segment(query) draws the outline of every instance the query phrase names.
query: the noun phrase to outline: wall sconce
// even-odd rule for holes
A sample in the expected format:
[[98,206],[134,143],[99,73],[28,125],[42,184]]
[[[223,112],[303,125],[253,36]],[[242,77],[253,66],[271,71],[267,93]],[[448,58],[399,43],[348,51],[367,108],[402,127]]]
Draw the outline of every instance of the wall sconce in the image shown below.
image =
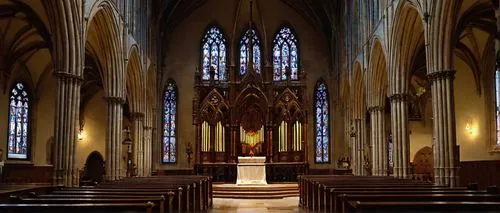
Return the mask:
[[77,136],[79,141],[82,141],[83,140],[85,136],[84,129],[84,122],[82,119],[80,122],[79,131]]
[[473,130],[472,123],[471,119],[467,119],[465,127],[466,130],[469,134],[473,134]]
[[78,134],[78,140],[81,141],[84,139],[84,134],[83,129],[80,129],[79,133]]

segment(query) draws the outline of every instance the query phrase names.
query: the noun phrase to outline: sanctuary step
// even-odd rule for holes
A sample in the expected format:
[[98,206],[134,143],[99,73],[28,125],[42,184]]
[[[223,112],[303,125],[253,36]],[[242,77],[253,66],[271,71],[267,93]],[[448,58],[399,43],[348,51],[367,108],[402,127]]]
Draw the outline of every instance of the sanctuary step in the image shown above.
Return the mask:
[[299,196],[298,184],[294,183],[288,184],[277,184],[255,185],[248,185],[226,184],[213,184],[213,198],[222,198],[245,199],[279,199],[287,197],[295,197]]

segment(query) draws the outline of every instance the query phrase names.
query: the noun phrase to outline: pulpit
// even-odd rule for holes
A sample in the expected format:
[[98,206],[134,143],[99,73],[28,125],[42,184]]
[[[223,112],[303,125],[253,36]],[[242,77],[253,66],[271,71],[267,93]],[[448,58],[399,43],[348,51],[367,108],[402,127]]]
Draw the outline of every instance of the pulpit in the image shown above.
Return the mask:
[[239,162],[237,166],[237,185],[250,184],[267,184],[266,177],[265,163],[266,157],[257,157],[251,156],[253,157],[238,157]]

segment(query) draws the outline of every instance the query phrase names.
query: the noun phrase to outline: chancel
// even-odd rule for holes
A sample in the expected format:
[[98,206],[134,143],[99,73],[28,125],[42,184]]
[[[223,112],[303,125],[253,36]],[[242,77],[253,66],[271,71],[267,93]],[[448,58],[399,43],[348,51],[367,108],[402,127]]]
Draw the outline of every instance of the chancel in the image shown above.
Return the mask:
[[500,54],[500,0],[128,0],[0,0],[0,112],[0,192],[0,212],[200,212],[402,212],[410,210],[420,212],[494,212],[500,209]]

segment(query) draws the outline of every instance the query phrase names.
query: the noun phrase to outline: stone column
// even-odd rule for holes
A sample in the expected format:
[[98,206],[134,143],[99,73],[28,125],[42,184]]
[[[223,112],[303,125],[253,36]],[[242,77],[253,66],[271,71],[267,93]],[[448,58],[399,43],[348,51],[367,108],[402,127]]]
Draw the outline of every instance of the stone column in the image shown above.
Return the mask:
[[384,106],[375,106],[369,108],[371,125],[371,134],[372,156],[373,161],[372,164],[372,175],[377,176],[386,176],[388,173],[387,168],[388,170],[388,157],[387,142],[385,138],[385,123]]
[[152,154],[153,152],[152,159],[152,171],[157,171],[159,170],[159,166],[162,159],[161,158],[161,153],[163,152],[162,142],[163,141],[159,140],[157,129],[154,126],[151,130],[152,139],[151,144],[152,142]]
[[391,103],[391,124],[393,135],[393,161],[394,165],[393,168],[394,172],[393,173],[394,177],[401,178],[408,178],[409,172],[409,159],[410,151],[409,147],[408,114],[408,107],[407,94],[394,94],[390,97]]
[[365,128],[363,127],[364,125],[363,119],[354,119],[352,123],[353,123],[353,131],[352,133],[354,137],[351,137],[353,141],[352,144],[352,149],[353,163],[352,161],[353,169],[353,174],[356,175],[360,175],[360,176],[364,175],[364,167],[363,169],[364,161],[364,145],[365,137],[364,132]]
[[106,160],[106,180],[118,180],[120,176],[121,172],[121,154],[122,132],[122,117],[123,119],[122,105],[124,102],[123,98],[119,97],[107,97],[106,99],[108,103],[108,122],[107,137]]
[[78,185],[78,178],[74,175],[78,175],[75,168],[75,142],[77,141],[77,137],[80,102],[80,86],[82,81],[81,77],[70,73],[62,72],[56,72],[57,82],[56,110],[55,119],[54,137],[55,141],[55,166],[54,183],[58,185],[63,185],[69,187]]
[[147,176],[151,176],[152,168],[152,163],[151,165],[152,159],[152,145],[151,141],[152,135],[152,127],[148,126],[145,126],[144,129],[144,141],[145,149],[144,153],[145,165],[145,171],[144,175]]
[[456,135],[454,97],[454,88],[453,83],[455,74],[455,70],[445,70],[441,71],[436,71],[427,75],[431,83],[433,110],[434,140],[433,150],[435,158],[434,169],[435,183],[438,185],[447,185],[453,187],[457,185],[458,174],[457,169],[459,161],[456,143]]
[[134,140],[133,144],[134,150],[134,162],[136,166],[137,170],[137,176],[144,176],[144,166],[145,168],[144,158],[144,114],[139,112],[133,112],[131,118],[132,116],[133,130]]

